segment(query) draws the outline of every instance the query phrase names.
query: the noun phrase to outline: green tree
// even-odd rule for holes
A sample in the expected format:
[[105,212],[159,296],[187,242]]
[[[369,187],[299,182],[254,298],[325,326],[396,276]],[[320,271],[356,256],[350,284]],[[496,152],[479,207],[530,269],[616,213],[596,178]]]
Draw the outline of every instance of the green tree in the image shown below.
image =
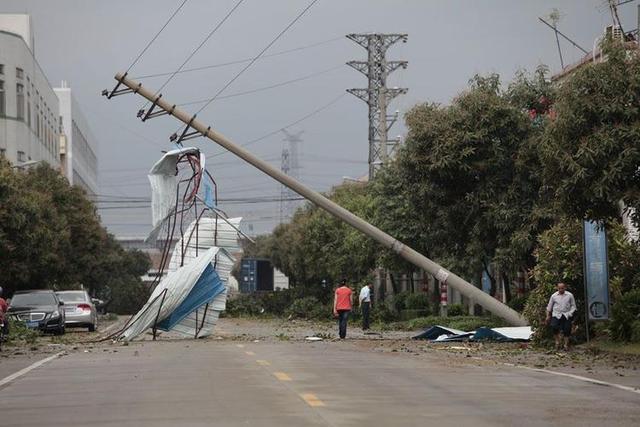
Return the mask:
[[[423,104],[415,107],[405,116],[409,132],[406,143],[399,152],[396,160],[383,171],[374,187],[379,210],[376,218],[382,228],[406,241],[418,250],[431,256],[472,279],[491,262],[500,265],[505,272],[528,264],[539,223],[534,214],[540,188],[536,179],[537,159],[531,142],[537,131],[526,111],[525,97],[518,88],[527,82],[523,76],[520,85],[512,85],[506,93],[501,93],[498,75],[473,78],[469,89],[458,96],[450,106]],[[492,277],[494,294],[496,278]],[[537,94],[533,88],[526,92]]]
[[[364,279],[375,266],[377,254],[377,245],[369,238],[315,206],[307,204],[296,211],[290,223],[278,225],[271,235],[258,237],[255,244],[247,245],[245,255],[266,257],[270,259],[275,266],[288,276],[293,287],[306,287],[312,292],[326,292],[329,288],[322,290],[320,285],[324,279],[329,285],[343,278],[354,283]],[[344,184],[333,189],[329,195],[332,200],[345,208],[366,219],[371,219],[376,208],[367,186],[360,184]],[[323,299],[327,296],[318,294]]]
[[640,223],[640,131],[640,58],[636,52],[628,52],[619,44],[610,42],[604,46],[605,61],[585,65],[577,70],[561,84],[555,106],[557,117],[546,130],[540,147],[543,164],[545,186],[551,189],[559,210],[573,218],[607,219],[619,217],[619,202],[623,201],[628,206],[636,208],[633,217],[636,224]]
[[25,171],[15,170],[4,158],[0,158],[0,264],[2,268],[0,284],[10,295],[17,290],[46,288],[53,289],[74,289],[84,285],[91,295],[109,299],[116,298],[126,301],[129,307],[143,304],[146,291],[139,277],[149,269],[150,261],[147,255],[138,251],[126,252],[100,224],[100,220],[93,205],[81,188],[70,186],[66,179],[53,169],[45,165]]

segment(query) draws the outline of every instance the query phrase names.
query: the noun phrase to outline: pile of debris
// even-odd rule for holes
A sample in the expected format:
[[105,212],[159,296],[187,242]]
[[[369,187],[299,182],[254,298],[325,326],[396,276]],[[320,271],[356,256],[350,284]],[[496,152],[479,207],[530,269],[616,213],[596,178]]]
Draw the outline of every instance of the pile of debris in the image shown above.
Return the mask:
[[452,342],[475,341],[512,342],[523,342],[530,341],[533,332],[531,326],[519,327],[509,327],[495,328],[481,327],[473,331],[464,331],[437,325],[428,328],[421,333],[413,337],[413,339],[422,339],[434,342]]
[[152,190],[152,230],[147,240],[164,245],[160,269],[166,275],[159,275],[147,303],[121,329],[107,338],[126,341],[133,340],[151,328],[155,339],[158,330],[175,332],[186,337],[201,338],[212,334],[214,325],[226,305],[228,282],[235,259],[231,254],[240,251],[240,218],[228,218],[217,206],[217,185],[205,167],[205,155],[198,149],[193,147],[185,148],[181,147],[165,153],[148,174]]

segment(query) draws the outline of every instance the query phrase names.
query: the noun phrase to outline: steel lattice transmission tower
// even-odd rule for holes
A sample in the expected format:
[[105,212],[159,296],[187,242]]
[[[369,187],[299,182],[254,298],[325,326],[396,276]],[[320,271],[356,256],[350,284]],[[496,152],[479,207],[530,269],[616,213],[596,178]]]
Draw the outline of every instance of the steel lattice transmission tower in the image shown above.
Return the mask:
[[[300,131],[296,133],[292,133],[284,129],[280,129],[285,135],[284,142],[289,143],[283,147],[281,158],[281,171],[287,175],[297,180],[300,179],[299,144],[303,141],[301,136],[305,131]],[[292,199],[296,197],[295,193],[285,186],[281,186],[280,201],[280,210],[279,221],[281,223],[290,218],[297,204]]]
[[368,136],[369,142],[369,180],[373,179],[377,170],[385,164],[389,155],[389,144],[395,142],[388,139],[388,131],[398,118],[397,114],[387,116],[387,107],[390,101],[399,95],[407,93],[407,88],[386,88],[388,75],[399,68],[407,68],[408,61],[387,61],[386,54],[389,47],[399,41],[406,42],[408,38],[407,34],[350,34],[345,36],[363,47],[368,51],[367,61],[348,61],[348,65],[365,75],[368,79],[368,89],[347,89],[348,92],[356,96],[368,104],[369,132]]

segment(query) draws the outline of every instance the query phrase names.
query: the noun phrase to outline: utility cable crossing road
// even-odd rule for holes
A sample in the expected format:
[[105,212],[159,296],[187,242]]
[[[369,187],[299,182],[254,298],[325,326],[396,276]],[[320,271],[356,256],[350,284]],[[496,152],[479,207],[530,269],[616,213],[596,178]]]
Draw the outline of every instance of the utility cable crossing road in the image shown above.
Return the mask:
[[525,369],[450,360],[443,356],[382,353],[363,349],[355,342],[246,342],[199,340],[133,343],[128,346],[106,345],[52,359],[0,388],[0,413],[3,427],[34,426],[119,426],[151,427],[176,426],[297,426],[457,426],[625,426],[636,426],[640,410],[640,396],[634,393]]

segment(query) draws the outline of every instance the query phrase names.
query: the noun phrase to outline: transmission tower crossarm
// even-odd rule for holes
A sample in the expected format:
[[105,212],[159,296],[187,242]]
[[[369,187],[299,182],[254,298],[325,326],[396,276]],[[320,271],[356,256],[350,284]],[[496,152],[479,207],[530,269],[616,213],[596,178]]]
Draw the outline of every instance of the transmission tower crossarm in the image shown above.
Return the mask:
[[[330,200],[326,197],[280,171],[275,167],[254,155],[246,149],[236,144],[219,132],[195,119],[192,115],[175,107],[164,99],[159,98],[156,105],[200,133],[205,137],[221,146],[323,209],[340,220],[350,225],[390,249],[409,262],[435,276],[439,281],[444,282],[456,289],[482,306],[489,311],[503,318],[513,325],[522,326],[526,325],[526,320],[517,312],[443,267],[399,241]],[[118,86],[123,85],[152,102],[157,98],[152,91],[122,74],[118,73],[115,77],[118,82]]]
[[369,62],[367,61],[349,61],[345,64],[351,67],[360,72],[366,76],[368,76],[369,70]]

